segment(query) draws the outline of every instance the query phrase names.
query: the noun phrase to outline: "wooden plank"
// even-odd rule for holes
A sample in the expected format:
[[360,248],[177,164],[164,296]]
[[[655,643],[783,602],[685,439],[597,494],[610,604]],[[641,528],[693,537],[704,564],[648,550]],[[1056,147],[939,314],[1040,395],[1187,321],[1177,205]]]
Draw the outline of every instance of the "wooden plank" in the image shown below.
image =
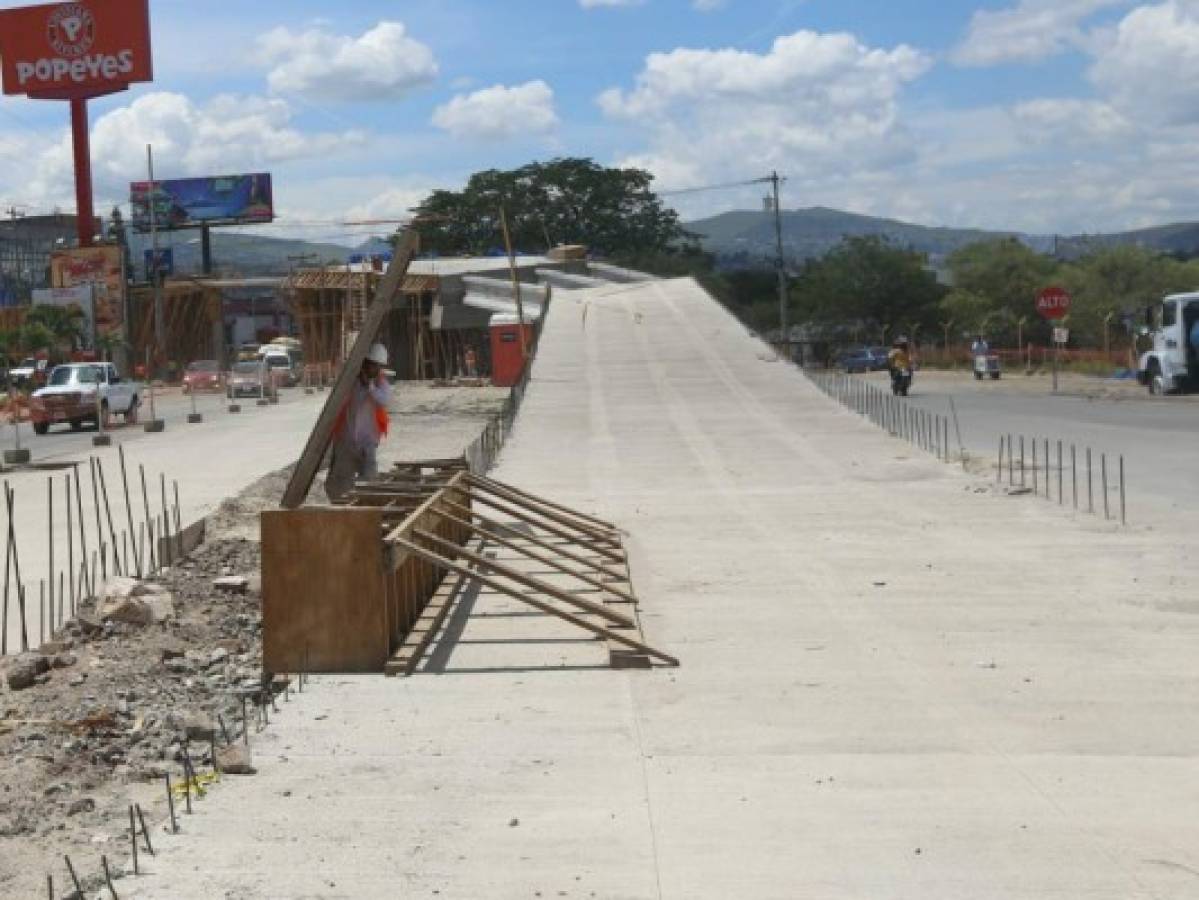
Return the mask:
[[600,558],[589,558],[572,550],[567,550],[565,544],[546,541],[476,513],[448,499],[445,504],[445,508],[460,515],[465,515],[480,523],[487,528],[511,536],[516,544],[526,542],[556,553],[566,558],[601,572],[618,578],[623,577],[621,572],[611,568]]
[[262,561],[263,668],[268,672],[361,672],[381,670],[390,653],[380,514],[377,510],[348,508],[312,508],[297,510],[270,510],[261,515]]
[[334,424],[341,409],[350,397],[355,380],[384,319],[391,310],[417,246],[417,233],[411,225],[404,232],[385,276],[377,291],[353,346],[337,378],[292,474],[281,503],[283,508],[293,509],[301,505],[307,496],[331,439]]
[[620,529],[614,524],[563,505],[523,490],[505,482],[501,482],[484,476],[472,474],[469,479],[474,483],[498,487],[510,493],[522,496],[543,505],[569,514],[574,517],[591,523],[596,526],[611,532],[616,532]]
[[462,490],[461,493],[476,503],[482,504],[512,517],[517,520],[600,554],[615,562],[620,562],[623,558],[608,541],[597,541],[589,536],[570,532],[556,526],[531,517],[530,513],[510,506],[494,498]]
[[386,676],[409,675],[414,673],[432,640],[440,630],[468,580],[452,572],[442,582],[402,644],[385,665],[384,672]]
[[560,618],[601,637],[610,638],[633,649],[646,653],[672,666],[679,666],[678,659],[617,631],[594,623],[555,606],[538,598],[513,589],[496,579],[446,558],[433,551],[411,541],[400,539],[396,542],[403,545],[409,552],[424,557],[434,564],[480,583],[496,591],[533,607],[543,612]]
[[562,512],[540,501],[509,490],[501,483],[482,480],[474,476],[468,476],[474,489],[497,496],[522,508],[532,511],[545,518],[590,536],[597,540],[619,543],[620,537],[618,531],[606,527],[593,525],[578,518],[573,511]]
[[442,516],[450,521],[472,529],[475,533],[492,542],[515,551],[523,556],[550,567],[560,573],[593,586],[604,592],[610,591],[628,602],[636,604],[637,600],[633,595],[618,588],[612,587],[610,582],[606,583],[585,573],[569,567],[558,561],[538,552],[516,544],[489,530],[462,520],[446,512],[442,512]]
[[541,579],[526,574],[512,567],[498,563],[491,559],[473,553],[460,546],[421,529],[415,529],[415,536],[448,550],[458,558],[465,559],[476,566],[482,566],[498,574],[566,603],[609,620],[618,625],[632,627],[634,623],[626,617],[606,608],[602,604],[587,600]]

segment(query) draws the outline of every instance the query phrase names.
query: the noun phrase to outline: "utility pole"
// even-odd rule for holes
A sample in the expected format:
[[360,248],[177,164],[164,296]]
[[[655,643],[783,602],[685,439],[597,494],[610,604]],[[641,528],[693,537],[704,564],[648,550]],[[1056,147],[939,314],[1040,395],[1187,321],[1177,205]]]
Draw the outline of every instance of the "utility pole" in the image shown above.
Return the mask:
[[[158,251],[159,251],[155,209],[156,191],[153,163],[152,146],[147,143],[147,152],[149,183],[148,201],[151,235],[153,268],[152,279],[155,325],[154,331],[155,335],[156,355],[160,360],[165,355],[164,318],[161,269]],[[153,379],[154,372],[147,372],[147,377]]]
[[786,359],[790,360],[791,356],[789,337],[788,304],[785,264],[783,245],[780,200],[780,185],[781,179],[777,171],[772,171],[770,178],[773,190],[773,207],[775,223],[777,257],[776,262],[779,299],[780,339]]

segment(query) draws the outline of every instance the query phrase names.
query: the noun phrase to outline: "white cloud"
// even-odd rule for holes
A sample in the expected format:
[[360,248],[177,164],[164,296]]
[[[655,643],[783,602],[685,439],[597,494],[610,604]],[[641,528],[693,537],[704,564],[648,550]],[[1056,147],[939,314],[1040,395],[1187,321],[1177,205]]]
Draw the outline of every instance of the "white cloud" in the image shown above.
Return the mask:
[[1199,123],[1199,100],[1194,86],[1199,76],[1199,3],[1194,0],[1171,0],[1159,4],[1142,6],[1127,14],[1097,53],[1091,72],[1093,82],[1108,93],[1115,105],[1150,124],[1178,125]]
[[1134,126],[1120,111],[1105,101],[1070,98],[1042,98],[1018,104],[1012,109],[1012,114],[1024,137],[1036,143],[1059,147],[1073,145],[1091,146],[1114,140],[1127,138],[1134,133]]
[[987,66],[1011,62],[1027,62],[1040,60],[1072,47],[1084,47],[1089,39],[1083,25],[1097,13],[1108,8],[1129,5],[1130,0],[1021,0],[1014,6],[999,10],[980,10],[974,13],[966,36],[952,54],[953,61],[965,66]]
[[559,123],[554,107],[554,91],[543,81],[537,80],[511,87],[497,85],[463,95],[458,95],[436,109],[432,120],[434,125],[458,137],[469,138],[505,138],[524,133],[543,133],[551,130]]
[[776,169],[797,169],[814,178],[893,164],[908,157],[911,151],[898,120],[898,99],[904,87],[928,69],[928,57],[904,44],[888,51],[866,47],[850,35],[802,31],[778,38],[769,51],[682,49],[650,55],[632,90],[609,89],[599,96],[599,105],[609,117],[626,122],[633,132],[644,132],[649,142],[646,151],[629,154],[626,162],[650,167],[662,186],[686,187],[712,180],[738,179]]
[[339,35],[320,27],[294,32],[285,27],[279,27],[262,36],[259,43],[265,61],[269,66],[268,83],[273,92],[283,94],[294,93],[318,100],[364,102],[395,99],[436,78],[438,67],[432,50],[408,35],[402,22],[383,21],[358,37]]
[[[291,110],[283,100],[249,96],[219,96],[201,106],[179,93],[155,92],[140,96],[130,104],[107,112],[95,121],[90,137],[98,205],[127,200],[129,182],[147,178],[146,144],[154,147],[156,177],[165,178],[255,171],[296,160],[326,156],[362,142],[362,134],[305,133],[291,125]],[[41,155],[35,166],[24,161],[26,190],[45,206],[73,207],[71,148],[69,135],[65,133]]]

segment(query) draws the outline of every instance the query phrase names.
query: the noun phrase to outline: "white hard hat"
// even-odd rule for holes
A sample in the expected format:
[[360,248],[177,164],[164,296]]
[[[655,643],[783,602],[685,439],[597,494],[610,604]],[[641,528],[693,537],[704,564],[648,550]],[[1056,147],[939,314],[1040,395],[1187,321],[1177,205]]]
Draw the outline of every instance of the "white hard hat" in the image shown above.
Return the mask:
[[377,364],[382,367],[387,366],[389,361],[388,351],[384,345],[380,343],[376,343],[371,346],[367,356],[368,360]]

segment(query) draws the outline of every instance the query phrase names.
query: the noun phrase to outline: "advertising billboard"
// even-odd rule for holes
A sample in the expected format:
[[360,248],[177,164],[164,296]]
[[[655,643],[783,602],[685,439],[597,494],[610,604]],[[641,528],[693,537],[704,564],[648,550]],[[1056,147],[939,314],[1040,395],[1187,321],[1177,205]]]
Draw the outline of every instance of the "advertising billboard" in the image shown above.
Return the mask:
[[98,291],[97,286],[92,283],[71,288],[36,289],[32,293],[32,306],[54,306],[66,308],[78,307],[82,311],[84,319],[81,330],[83,339],[81,349],[94,351],[96,331],[95,310],[95,297]]
[[108,334],[119,329],[122,323],[124,302],[125,280],[122,248],[115,246],[90,247],[55,251],[51,256],[51,284],[53,288],[66,289],[95,284],[95,300],[94,319],[96,331],[100,334]]
[[125,89],[131,83],[152,81],[152,66],[148,0],[81,0],[73,2],[14,8],[0,11],[0,52],[4,94],[47,99],[86,98]]
[[136,182],[131,184],[132,224],[137,231],[145,233],[151,231],[150,206],[152,194],[156,229],[165,231],[200,227],[204,225],[226,225],[268,223],[274,219],[271,175],[265,173],[155,181],[151,192],[151,182]]

